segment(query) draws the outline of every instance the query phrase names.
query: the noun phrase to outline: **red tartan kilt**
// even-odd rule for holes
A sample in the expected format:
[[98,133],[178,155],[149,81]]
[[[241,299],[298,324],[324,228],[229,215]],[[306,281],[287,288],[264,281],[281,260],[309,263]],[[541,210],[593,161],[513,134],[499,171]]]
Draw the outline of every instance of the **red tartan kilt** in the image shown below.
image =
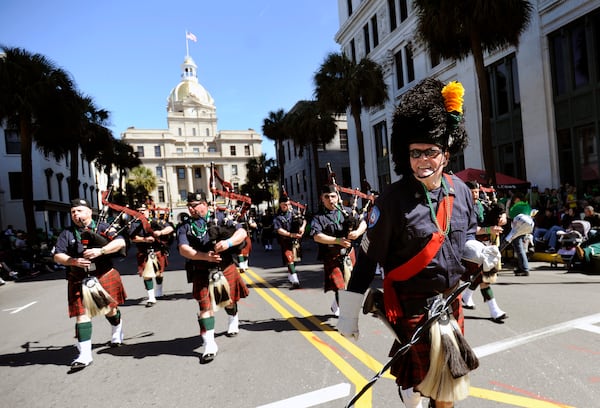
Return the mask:
[[[168,257],[164,255],[163,251],[155,251],[155,256],[156,254],[159,266],[159,270],[155,273],[158,275],[162,275],[165,269],[168,264]],[[138,267],[137,272],[139,276],[142,276],[147,260],[148,254],[144,252],[137,252],[136,257],[137,265]]]
[[244,248],[240,251],[240,255],[242,255],[248,257],[252,249],[252,241],[250,237],[248,235],[245,239],[245,244]]
[[293,245],[291,239],[281,238],[280,237],[279,242],[279,243],[281,250],[282,257],[282,261],[285,265],[289,264],[294,263]]
[[[101,285],[110,295],[115,301],[115,303],[110,305],[111,307],[115,307],[124,303],[127,296],[119,272],[114,268],[97,277]],[[73,317],[82,315],[86,313],[85,309],[82,302],[82,280],[69,277],[68,282],[68,303],[69,317]]]
[[[326,256],[324,260],[324,291],[336,291],[345,289],[345,284],[342,266],[341,263],[343,258],[339,257],[333,258],[335,257]],[[352,261],[352,265],[354,266],[356,261],[354,248],[352,248],[350,253],[350,257]]]
[[[421,383],[425,377],[429,369],[430,361],[430,350],[431,344],[429,336],[429,332],[424,332],[419,341],[409,348],[408,352],[399,358],[392,366],[390,370],[391,374],[396,377],[396,383],[404,388],[414,387]],[[394,327],[402,340],[404,344],[408,343],[418,325],[427,320],[427,315],[419,315],[415,316],[399,318],[397,323]],[[462,332],[464,333],[464,317],[461,303],[459,298],[452,303],[453,314]],[[390,351],[389,357],[393,356],[402,345],[395,341]]]
[[[209,275],[207,270],[205,273],[197,273],[193,282],[192,296],[199,302],[201,312],[202,311],[207,311],[212,309],[209,287]],[[230,289],[230,296],[233,302],[238,302],[240,298],[244,298],[249,295],[249,291],[238,270],[235,264],[230,264],[223,272],[226,279],[227,279]]]

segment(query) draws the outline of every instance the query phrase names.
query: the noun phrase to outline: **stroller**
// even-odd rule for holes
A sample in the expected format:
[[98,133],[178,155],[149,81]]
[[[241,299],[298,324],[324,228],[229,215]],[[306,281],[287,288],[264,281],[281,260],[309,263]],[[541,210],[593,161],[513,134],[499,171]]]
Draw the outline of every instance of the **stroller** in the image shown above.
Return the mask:
[[591,226],[590,222],[582,220],[574,220],[566,231],[561,231],[557,232],[559,245],[558,253],[564,262],[565,265],[569,271],[573,265],[577,247],[587,240]]

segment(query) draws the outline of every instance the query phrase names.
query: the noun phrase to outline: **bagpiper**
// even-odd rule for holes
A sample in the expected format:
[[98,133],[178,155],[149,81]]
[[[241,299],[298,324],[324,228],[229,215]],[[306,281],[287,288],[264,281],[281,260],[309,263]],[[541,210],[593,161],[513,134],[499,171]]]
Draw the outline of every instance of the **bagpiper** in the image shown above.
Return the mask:
[[88,200],[79,198],[71,201],[71,218],[73,225],[61,232],[57,239],[54,251],[54,261],[68,267],[67,277],[68,285],[68,303],[69,317],[76,318],[75,331],[79,355],[71,364],[71,372],[79,371],[92,364],[92,323],[91,318],[97,314],[103,314],[111,325],[112,331],[110,345],[114,347],[123,344],[123,321],[118,306],[124,303],[127,295],[119,273],[113,266],[111,256],[126,247],[125,239],[105,222],[95,222],[92,218],[92,206]]
[[227,217],[224,212],[210,208],[205,193],[188,193],[187,205],[190,216],[178,226],[176,234],[179,252],[186,260],[186,270],[188,282],[193,284],[192,294],[199,304],[198,322],[204,346],[201,363],[208,363],[214,360],[218,351],[214,336],[215,320],[215,312],[223,307],[229,317],[227,333],[228,337],[236,336],[239,332],[238,301],[248,296],[249,292],[234,262],[242,244],[248,234],[241,224]]

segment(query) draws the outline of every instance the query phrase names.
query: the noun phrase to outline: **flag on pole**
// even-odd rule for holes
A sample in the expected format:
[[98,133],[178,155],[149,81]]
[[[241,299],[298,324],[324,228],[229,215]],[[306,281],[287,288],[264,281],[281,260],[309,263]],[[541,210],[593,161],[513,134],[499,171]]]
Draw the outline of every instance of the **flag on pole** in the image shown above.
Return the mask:
[[186,32],[186,38],[194,42],[197,42],[197,38],[194,34],[190,32]]

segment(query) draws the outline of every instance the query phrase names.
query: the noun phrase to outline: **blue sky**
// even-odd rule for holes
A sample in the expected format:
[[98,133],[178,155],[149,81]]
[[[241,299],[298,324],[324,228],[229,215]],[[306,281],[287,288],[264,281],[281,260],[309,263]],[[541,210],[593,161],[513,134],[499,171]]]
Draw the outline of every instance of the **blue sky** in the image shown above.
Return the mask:
[[[109,0],[95,1],[73,0],[1,0],[0,44],[42,54],[71,74],[81,92],[92,97],[98,106],[111,112],[112,130],[117,138],[129,126],[145,129],[166,129],[166,100],[170,91],[180,81],[181,65],[186,53],[185,31],[190,31],[198,38],[197,43],[189,41],[189,53],[198,66],[198,80],[214,98],[217,110],[219,130],[243,130],[251,128],[262,134],[262,124],[269,112],[283,108],[286,112],[299,100],[312,98],[314,90],[313,76],[329,52],[339,52],[339,45],[333,40],[339,26],[336,0],[194,0],[186,2],[171,2],[155,0]],[[264,137],[263,150],[270,157],[275,157],[272,143]]]

